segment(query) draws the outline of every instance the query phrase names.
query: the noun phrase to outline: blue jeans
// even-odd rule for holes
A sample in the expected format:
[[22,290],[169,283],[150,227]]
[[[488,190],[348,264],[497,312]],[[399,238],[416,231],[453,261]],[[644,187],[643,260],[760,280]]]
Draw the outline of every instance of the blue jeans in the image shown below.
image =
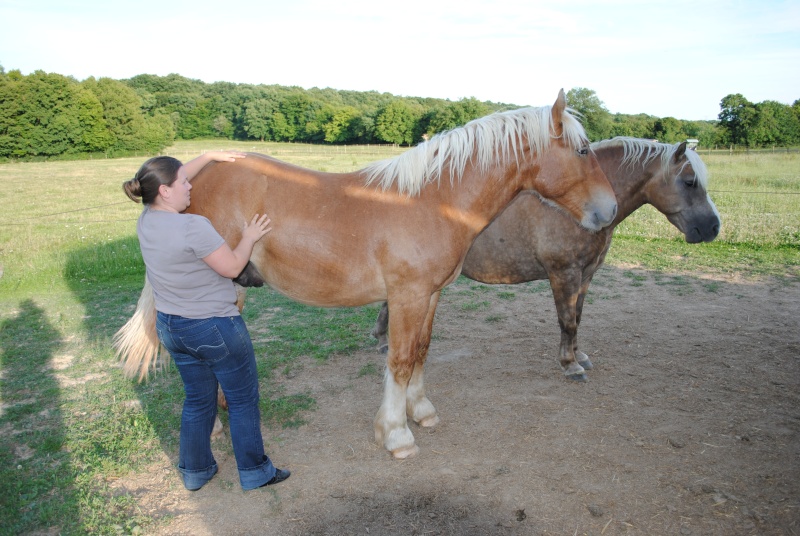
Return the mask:
[[192,319],[158,312],[156,324],[159,339],[170,353],[182,377],[185,393],[180,432],[179,470],[187,489],[198,490],[217,473],[217,465],[211,450],[210,436],[217,413],[217,387],[221,386],[228,403],[230,434],[242,488],[246,490],[257,488],[272,479],[277,471],[264,451],[261,431],[257,369],[251,339],[241,316]]

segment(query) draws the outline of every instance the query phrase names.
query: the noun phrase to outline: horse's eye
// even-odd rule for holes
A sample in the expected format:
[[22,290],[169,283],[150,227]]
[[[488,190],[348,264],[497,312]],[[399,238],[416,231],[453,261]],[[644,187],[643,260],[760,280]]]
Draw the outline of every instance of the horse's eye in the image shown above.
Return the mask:
[[692,188],[696,187],[697,183],[697,181],[693,179],[689,180],[685,180],[684,183],[687,187]]
[[585,156],[587,155],[589,151],[587,147],[584,147],[580,149],[579,148],[578,152],[581,156]]

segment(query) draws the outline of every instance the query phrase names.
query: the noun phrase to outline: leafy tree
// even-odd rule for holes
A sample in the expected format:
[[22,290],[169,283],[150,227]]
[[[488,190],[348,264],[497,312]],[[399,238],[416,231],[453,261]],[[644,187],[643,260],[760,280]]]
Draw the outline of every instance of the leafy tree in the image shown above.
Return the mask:
[[279,113],[275,116],[276,126],[274,130],[277,141],[314,141],[322,138],[321,129],[315,113],[323,106],[319,101],[315,101],[301,92],[293,92],[279,100],[277,107]]
[[342,143],[356,139],[358,137],[354,128],[357,124],[356,120],[361,116],[360,112],[355,108],[351,106],[343,106],[337,109],[332,109],[328,121],[322,126],[325,133],[324,140],[329,143]]
[[256,99],[249,102],[244,105],[243,124],[244,131],[252,138],[258,139],[262,141],[273,139],[273,127],[272,123],[275,110],[272,102],[266,99]]
[[482,117],[489,114],[491,110],[487,105],[474,98],[469,98],[454,102],[448,102],[442,106],[435,107],[430,114],[425,131],[429,134],[434,134],[465,125],[469,121]]
[[0,156],[51,156],[69,153],[102,150],[110,140],[103,135],[102,106],[94,95],[80,86],[75,80],[61,75],[38,71],[26,76],[11,74],[0,79],[0,140]]
[[682,123],[678,119],[671,117],[659,118],[654,122],[653,133],[653,138],[661,142],[670,144],[685,140],[686,136],[682,130]]
[[721,110],[718,116],[722,137],[723,143],[731,143],[749,146],[751,141],[748,135],[748,131],[752,128],[757,114],[755,106],[740,94],[729,94],[721,100],[720,106]]
[[189,79],[176,74],[172,74],[162,77],[151,75],[138,75],[124,82],[140,93],[150,94],[155,100],[155,105],[148,110],[154,115],[160,113],[171,117],[178,137],[182,139],[192,139],[197,137],[210,136],[214,133],[213,122],[216,115],[208,104],[205,96],[206,84],[199,80]]
[[95,95],[102,105],[103,117],[111,139],[110,147],[120,151],[143,149],[138,135],[144,126],[144,117],[141,110],[141,100],[136,92],[121,82],[108,78],[97,79],[89,78],[80,84]]
[[687,138],[693,138],[698,140],[699,146],[704,147],[714,147],[718,142],[718,130],[715,122],[709,121],[683,121],[683,131]]
[[214,130],[217,135],[221,137],[232,138],[233,134],[233,122],[224,115],[219,114],[213,121],[212,125]]
[[375,130],[375,122],[374,117],[363,114],[352,119],[349,126],[350,137],[348,141],[351,143],[372,143],[376,141],[374,132]]
[[382,141],[399,145],[405,144],[410,145],[416,141],[415,132],[418,120],[423,116],[421,109],[402,100],[395,100],[382,107],[376,116],[375,125],[375,136]]
[[613,124],[610,113],[605,107],[604,103],[597,97],[595,91],[585,88],[578,87],[570,89],[567,93],[566,96],[568,106],[580,113],[583,118],[582,123],[590,140],[595,141],[605,139],[611,136],[613,129]]
[[761,146],[770,145],[790,146],[800,143],[800,122],[791,107],[775,101],[764,101],[755,105],[757,114],[748,136],[753,143]]
[[124,83],[110,78],[89,78],[80,84],[96,95],[103,107],[103,118],[112,137],[112,143],[109,148],[110,152],[148,151],[159,151],[171,143],[175,137],[173,121],[159,110],[153,110],[153,115],[146,115],[142,108],[142,100],[139,93]]
[[654,138],[653,132],[656,118],[645,114],[630,115],[622,114],[614,114],[612,121],[609,137],[622,136],[627,136],[639,138],[650,139]]

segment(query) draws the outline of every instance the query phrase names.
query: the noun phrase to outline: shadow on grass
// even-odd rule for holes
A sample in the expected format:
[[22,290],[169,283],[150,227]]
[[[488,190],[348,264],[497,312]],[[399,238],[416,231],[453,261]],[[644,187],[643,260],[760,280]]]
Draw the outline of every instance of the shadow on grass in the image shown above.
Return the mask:
[[102,368],[110,368],[115,385],[109,395],[130,405],[131,401],[126,397],[136,397],[141,412],[145,415],[154,435],[161,444],[165,453],[172,458],[177,456],[177,443],[180,411],[183,397],[182,383],[174,367],[152,376],[150,380],[141,383],[124,378],[113,354],[111,343],[114,334],[121,328],[134,312],[144,282],[144,268],[137,237],[132,237],[71,251],[68,256],[64,271],[64,278],[73,294],[84,307],[86,312],[83,319],[84,327],[91,343],[98,346],[97,359],[106,360]]
[[65,442],[65,430],[62,417],[61,390],[53,371],[56,365],[54,359],[62,345],[61,334],[47,319],[44,309],[31,300],[26,298],[0,325],[0,392],[2,396],[0,458],[0,481],[2,485],[0,500],[0,531],[9,534],[19,534],[43,527],[57,527],[68,532],[76,527],[64,526],[64,513],[76,508],[78,500],[73,488],[74,474],[68,450],[61,449]]

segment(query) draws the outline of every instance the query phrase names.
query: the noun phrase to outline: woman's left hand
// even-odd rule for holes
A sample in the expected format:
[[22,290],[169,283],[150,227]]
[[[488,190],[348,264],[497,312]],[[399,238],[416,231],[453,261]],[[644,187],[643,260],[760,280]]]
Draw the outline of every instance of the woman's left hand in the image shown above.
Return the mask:
[[246,158],[246,154],[241,152],[233,151],[212,151],[205,154],[212,160],[219,162],[233,162],[239,158]]

